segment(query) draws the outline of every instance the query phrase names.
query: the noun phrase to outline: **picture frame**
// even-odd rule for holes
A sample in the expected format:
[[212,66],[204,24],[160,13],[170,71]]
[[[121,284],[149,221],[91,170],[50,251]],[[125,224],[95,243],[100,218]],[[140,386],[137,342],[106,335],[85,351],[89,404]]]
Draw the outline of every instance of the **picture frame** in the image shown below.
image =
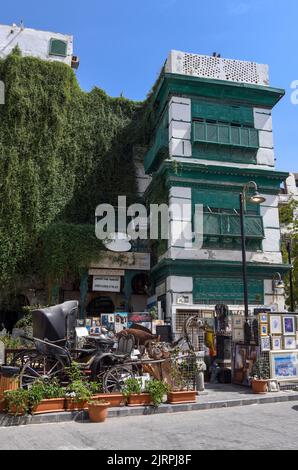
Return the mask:
[[282,337],[280,336],[273,336],[272,339],[272,350],[275,351],[281,351],[283,347],[282,342]]
[[296,336],[285,336],[284,339],[284,349],[287,350],[295,350],[297,349],[296,340]]
[[260,327],[260,333],[261,337],[267,337],[269,333],[268,324],[261,324]]
[[286,336],[292,336],[296,334],[296,326],[295,324],[296,320],[295,316],[285,316],[287,315],[283,316],[283,334]]
[[279,381],[280,382],[285,381],[289,381],[293,380],[298,381],[298,351],[271,351],[270,356],[270,364],[271,378]]
[[238,316],[233,316],[232,324],[234,329],[240,329],[244,328],[245,318],[242,316],[236,315]]
[[270,336],[263,336],[265,337],[261,337],[261,351],[263,352],[267,352],[271,351],[271,347]]
[[270,333],[273,335],[282,335],[283,331],[282,330],[282,325],[281,316],[279,315],[271,315],[270,318]]
[[244,328],[240,329],[241,328],[234,328],[233,331],[233,342],[238,343],[244,342]]
[[268,314],[266,313],[262,313],[264,314],[260,314],[260,323],[267,324],[268,324]]

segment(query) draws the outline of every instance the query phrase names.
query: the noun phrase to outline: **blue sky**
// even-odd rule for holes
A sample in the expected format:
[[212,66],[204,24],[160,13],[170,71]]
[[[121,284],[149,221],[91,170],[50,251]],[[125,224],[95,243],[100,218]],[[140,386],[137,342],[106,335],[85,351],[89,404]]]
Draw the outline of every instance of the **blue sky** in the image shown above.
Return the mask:
[[82,1],[60,0],[43,1],[37,0],[13,0],[2,5],[0,20],[3,24],[19,23],[22,19],[27,27],[74,34],[75,54],[80,55],[81,63],[78,73],[79,82],[84,89],[89,90],[96,85],[102,88],[112,96],[118,96],[122,93],[128,98],[142,100],[151,88],[170,49],[206,54],[216,51],[221,53],[223,57],[255,61],[270,64],[271,85],[286,89],[287,95],[274,111],[274,124],[277,164],[278,169],[294,171],[298,172],[298,148],[297,144],[298,124],[298,105],[294,106],[291,102],[291,83],[298,78],[298,0],[128,0],[86,0]]

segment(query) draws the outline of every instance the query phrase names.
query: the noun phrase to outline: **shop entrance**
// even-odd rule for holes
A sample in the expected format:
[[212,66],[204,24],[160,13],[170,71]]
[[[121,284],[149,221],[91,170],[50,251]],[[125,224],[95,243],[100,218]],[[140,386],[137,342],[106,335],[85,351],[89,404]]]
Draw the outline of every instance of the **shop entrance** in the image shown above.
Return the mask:
[[95,298],[91,301],[87,307],[86,311],[89,318],[92,317],[99,317],[103,314],[111,314],[115,312],[115,307],[114,303],[110,297],[104,296],[100,296]]

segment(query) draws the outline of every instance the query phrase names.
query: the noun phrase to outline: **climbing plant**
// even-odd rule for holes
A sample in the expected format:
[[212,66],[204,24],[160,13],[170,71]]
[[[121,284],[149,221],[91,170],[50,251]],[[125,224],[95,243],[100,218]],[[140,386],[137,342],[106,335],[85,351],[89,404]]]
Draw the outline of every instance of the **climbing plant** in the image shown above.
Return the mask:
[[45,61],[31,57],[22,57],[19,50],[15,49],[12,54],[0,62],[0,79],[5,83],[5,105],[0,106],[0,284],[6,287],[18,277],[34,272],[49,276],[58,280],[71,271],[77,272],[79,267],[87,265],[91,255],[100,251],[101,246],[92,234],[95,207],[102,202],[116,204],[118,195],[127,195],[128,202],[136,200],[136,183],[133,159],[133,144],[147,145],[153,118],[150,94],[144,103],[134,102],[122,97],[112,99],[103,90],[96,88],[87,93],[80,89],[75,74],[71,68],[62,63]]

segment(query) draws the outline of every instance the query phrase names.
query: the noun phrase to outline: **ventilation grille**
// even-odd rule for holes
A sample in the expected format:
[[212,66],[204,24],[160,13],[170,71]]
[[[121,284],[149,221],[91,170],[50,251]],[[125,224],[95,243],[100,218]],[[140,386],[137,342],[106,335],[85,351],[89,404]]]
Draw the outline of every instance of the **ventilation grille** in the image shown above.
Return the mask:
[[167,64],[167,72],[220,80],[225,80],[233,82],[244,83],[258,85],[269,85],[268,69],[267,65],[263,65],[252,62],[247,62],[235,60],[185,53],[176,51],[172,51]]

